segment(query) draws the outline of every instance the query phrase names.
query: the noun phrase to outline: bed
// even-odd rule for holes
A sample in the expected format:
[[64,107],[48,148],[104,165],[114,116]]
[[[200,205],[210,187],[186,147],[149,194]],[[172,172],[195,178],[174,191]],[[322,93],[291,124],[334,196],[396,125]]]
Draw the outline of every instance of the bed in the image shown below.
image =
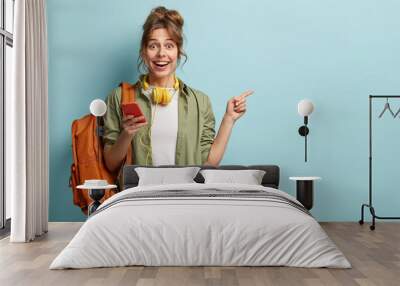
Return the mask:
[[[293,197],[279,189],[279,167],[273,165],[239,166],[219,166],[223,170],[264,170],[265,174],[262,178],[261,185],[255,185],[228,183],[204,183],[204,178],[198,173],[194,183],[142,186],[138,186],[139,178],[135,170],[139,166],[125,166],[123,174],[123,191],[106,200],[84,224],[72,240],[52,262],[49,269],[108,267],[136,265],[153,266],[276,266],[350,268],[350,264],[343,254],[330,239],[312,215]],[[212,167],[200,167],[204,169],[212,169]]]

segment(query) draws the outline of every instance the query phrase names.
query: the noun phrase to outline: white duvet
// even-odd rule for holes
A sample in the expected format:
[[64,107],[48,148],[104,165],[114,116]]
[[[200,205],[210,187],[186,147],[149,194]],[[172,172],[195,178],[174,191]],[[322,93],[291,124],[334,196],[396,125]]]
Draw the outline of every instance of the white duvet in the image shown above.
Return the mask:
[[50,265],[50,269],[106,267],[135,265],[156,266],[274,266],[315,267],[350,268],[350,264],[313,217],[293,206],[277,201],[259,198],[233,197],[190,197],[156,198],[132,200],[120,200],[137,192],[179,190],[187,190],[205,192],[209,189],[221,191],[259,190],[282,196],[298,203],[293,197],[281,191],[261,186],[230,184],[193,184],[135,187],[112,196],[99,207],[99,212],[88,219],[72,240]]

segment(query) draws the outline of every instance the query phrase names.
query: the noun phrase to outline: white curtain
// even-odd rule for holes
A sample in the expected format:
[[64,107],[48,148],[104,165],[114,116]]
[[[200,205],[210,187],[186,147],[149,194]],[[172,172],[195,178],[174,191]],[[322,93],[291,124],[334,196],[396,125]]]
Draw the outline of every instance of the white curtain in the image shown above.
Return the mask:
[[46,17],[45,0],[16,0],[15,4],[14,33],[14,50],[13,94],[8,105],[10,108],[6,114],[7,125],[6,130],[6,148],[7,152],[6,163],[9,168],[6,179],[6,187],[11,189],[11,233],[10,242],[28,242],[48,231],[48,226],[48,96],[47,34],[46,27]]

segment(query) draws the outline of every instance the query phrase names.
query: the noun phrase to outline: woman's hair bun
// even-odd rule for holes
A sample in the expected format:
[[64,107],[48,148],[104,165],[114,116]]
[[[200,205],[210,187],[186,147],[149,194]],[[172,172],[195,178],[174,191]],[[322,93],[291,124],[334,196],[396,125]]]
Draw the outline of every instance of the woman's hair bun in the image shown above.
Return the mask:
[[160,6],[155,8],[151,11],[150,15],[153,15],[160,20],[165,20],[173,22],[179,29],[182,29],[184,23],[184,19],[183,18],[178,11],[174,10],[170,10],[164,7],[165,6]]

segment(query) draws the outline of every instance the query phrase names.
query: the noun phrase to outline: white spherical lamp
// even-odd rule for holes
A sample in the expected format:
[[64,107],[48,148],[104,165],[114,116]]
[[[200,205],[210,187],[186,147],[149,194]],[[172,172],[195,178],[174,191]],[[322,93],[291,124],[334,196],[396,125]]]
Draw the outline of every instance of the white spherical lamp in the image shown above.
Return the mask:
[[310,100],[304,99],[298,103],[298,111],[299,115],[303,116],[304,117],[309,115],[313,112],[314,108],[314,107],[313,103]]
[[106,112],[107,110],[107,106],[105,102],[103,100],[99,99],[95,99],[90,103],[90,107],[89,107],[91,114],[97,117],[103,116]]

